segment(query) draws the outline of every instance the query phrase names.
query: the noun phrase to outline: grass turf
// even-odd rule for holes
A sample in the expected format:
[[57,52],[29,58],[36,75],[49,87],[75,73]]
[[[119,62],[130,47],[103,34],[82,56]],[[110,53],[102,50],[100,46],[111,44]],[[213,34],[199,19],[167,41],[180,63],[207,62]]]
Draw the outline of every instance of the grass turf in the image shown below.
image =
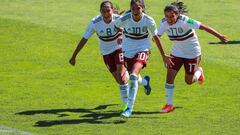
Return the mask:
[[[38,1],[2,0],[0,8],[0,48],[1,52],[0,57],[0,125],[37,134],[77,134],[191,134],[240,134],[239,112],[240,104],[239,80],[240,68],[238,51],[240,50],[239,41],[239,27],[240,19],[238,15],[239,9],[237,0],[225,1],[212,0],[208,1],[185,1],[190,11],[189,16],[208,24],[221,32],[226,34],[234,44],[223,45],[219,44],[207,44],[211,42],[217,43],[218,40],[205,32],[198,30],[197,32],[201,43],[203,55],[201,63],[205,71],[206,81],[202,86],[196,85],[188,86],[183,82],[184,75],[182,69],[176,79],[174,101],[176,108],[174,112],[164,115],[159,115],[159,110],[165,104],[164,91],[164,84],[166,72],[156,46],[152,43],[152,52],[148,67],[142,71],[142,75],[151,75],[153,92],[150,96],[144,96],[142,87],[139,88],[133,118],[127,120],[119,118],[120,104],[120,99],[118,87],[104,65],[99,51],[97,39],[94,35],[79,54],[76,67],[72,67],[67,63],[70,57],[91,18],[98,14],[100,2],[96,0],[90,1],[83,0],[79,1],[73,0],[69,1],[63,0],[59,2],[54,0],[47,1],[43,0]],[[152,1],[147,0],[147,12],[155,18],[157,25],[163,14],[162,9],[167,2]],[[165,49],[169,54],[172,46],[165,35],[162,41]],[[121,2],[113,1],[126,11],[129,6],[129,2]]]

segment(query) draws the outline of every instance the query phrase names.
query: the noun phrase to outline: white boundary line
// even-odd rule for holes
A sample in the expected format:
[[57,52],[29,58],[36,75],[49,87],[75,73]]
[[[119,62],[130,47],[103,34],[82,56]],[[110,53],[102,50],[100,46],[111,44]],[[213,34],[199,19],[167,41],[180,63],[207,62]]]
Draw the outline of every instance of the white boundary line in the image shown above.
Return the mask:
[[9,134],[13,135],[11,134],[15,135],[13,134],[20,135],[32,135],[32,133],[24,131],[23,131],[16,129],[1,125],[0,126],[0,135],[5,134],[9,135]]

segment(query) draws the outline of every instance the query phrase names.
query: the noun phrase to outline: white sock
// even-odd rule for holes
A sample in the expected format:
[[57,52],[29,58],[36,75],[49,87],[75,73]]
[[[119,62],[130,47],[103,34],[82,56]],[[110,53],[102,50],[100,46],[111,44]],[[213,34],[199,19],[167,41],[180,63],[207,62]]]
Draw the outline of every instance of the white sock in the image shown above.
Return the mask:
[[200,77],[202,72],[199,70],[197,70],[194,74],[194,82],[198,81],[199,77]]
[[139,73],[138,79],[138,83],[143,84],[145,86],[146,86],[148,82],[147,81],[146,79],[142,78],[140,74]]
[[124,85],[120,85],[120,92],[122,99],[122,103],[123,105],[127,104],[128,98],[128,88],[129,90],[128,84],[122,84]]
[[173,96],[174,88],[174,84],[170,84],[166,83],[165,85],[166,99],[168,105],[173,105]]
[[129,93],[128,102],[128,106],[132,111],[133,108],[137,93],[138,89],[138,76],[134,74],[130,74],[130,86]]
[[[138,80],[139,85],[140,84],[144,84],[142,85],[146,86],[148,82],[147,81],[146,79],[142,78],[140,74],[139,73]],[[127,79],[129,80],[129,74],[127,70],[125,74]]]

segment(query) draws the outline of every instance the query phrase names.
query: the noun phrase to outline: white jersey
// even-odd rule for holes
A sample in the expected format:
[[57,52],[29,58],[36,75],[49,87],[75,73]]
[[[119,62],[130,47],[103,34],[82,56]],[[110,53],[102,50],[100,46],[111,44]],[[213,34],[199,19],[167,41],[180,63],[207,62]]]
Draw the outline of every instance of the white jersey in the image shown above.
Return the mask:
[[160,22],[160,26],[158,30],[158,35],[160,36],[164,33],[162,32],[166,32],[170,40],[173,41],[174,46],[173,47],[172,55],[179,57],[186,58],[190,58],[188,59],[194,58],[201,55],[201,50],[199,42],[196,34],[194,29],[199,29],[201,23],[188,17],[184,15],[180,15],[176,23],[172,25],[169,25],[164,17]]
[[110,54],[111,53],[120,48],[120,47],[117,43],[117,39],[120,34],[115,28],[115,22],[120,16],[116,14],[113,14],[112,19],[113,20],[109,23],[108,24],[104,22],[102,15],[97,16],[91,20],[88,27],[85,32],[83,37],[87,39],[88,39],[96,32],[97,35],[99,39],[100,45],[101,54],[104,55]]
[[120,27],[124,28],[124,35],[122,44],[122,48],[124,53],[124,56],[129,58],[133,58],[136,53],[146,51],[150,51],[150,35],[148,31],[149,29],[154,37],[155,36],[157,35],[157,30],[155,22],[152,17],[149,16],[143,13],[141,20],[137,22],[134,21],[132,17],[132,12],[129,12],[124,15],[116,21],[116,27]]

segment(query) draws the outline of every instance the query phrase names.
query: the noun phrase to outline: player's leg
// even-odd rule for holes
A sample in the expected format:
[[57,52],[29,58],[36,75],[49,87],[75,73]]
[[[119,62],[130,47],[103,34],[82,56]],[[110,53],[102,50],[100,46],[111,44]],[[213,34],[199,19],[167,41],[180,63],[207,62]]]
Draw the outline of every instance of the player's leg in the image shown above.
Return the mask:
[[117,64],[117,77],[119,81],[120,87],[120,93],[122,100],[122,109],[124,112],[127,108],[128,94],[129,89],[128,80],[126,76],[126,69],[123,64]]
[[144,92],[146,95],[150,95],[151,91],[150,80],[150,76],[147,75],[142,78],[140,74],[139,75],[138,82],[143,85],[144,88]]
[[115,63],[117,71],[117,77],[119,81],[120,87],[120,94],[122,98],[122,109],[124,112],[127,108],[128,92],[129,91],[128,80],[127,76],[129,76],[126,73],[127,70],[124,65],[124,59],[122,51],[122,49],[119,49],[115,51]]
[[141,70],[143,66],[141,63],[135,63],[133,66],[133,70],[130,75],[129,77],[130,83],[129,92],[128,99],[128,103],[127,101],[128,106],[127,110],[121,114],[122,116],[126,117],[130,117],[132,113],[133,107],[135,102],[138,89],[138,75]]
[[120,83],[118,77],[117,68],[115,63],[114,52],[112,53],[107,55],[103,55],[103,59],[105,64],[109,71],[112,75],[117,83],[119,84]]
[[[145,94],[148,95],[150,95],[151,91],[150,80],[150,76],[147,75],[142,78],[140,74],[139,73],[138,79],[138,83],[143,85]],[[127,70],[126,73],[125,73],[128,80],[129,80],[129,74]]]
[[171,112],[174,110],[173,103],[174,86],[174,81],[177,74],[183,64],[183,58],[179,58],[179,57],[172,56],[172,62],[175,64],[171,66],[173,67],[167,69],[167,74],[165,86],[166,101],[166,105],[162,108],[160,112],[162,113],[166,113]]
[[173,106],[173,102],[174,86],[174,81],[176,76],[178,72],[178,71],[172,69],[168,69],[167,72],[167,77],[166,81],[167,80],[165,84],[165,91],[166,101],[166,105],[162,108],[160,112],[162,113],[166,113],[170,112],[174,110]]
[[[150,82],[150,76],[147,75],[142,78],[139,72],[138,78],[138,82],[142,84],[144,87],[144,91],[146,95],[150,95],[151,91]],[[146,67],[148,59],[149,59],[150,53],[147,51],[143,52],[138,53],[138,57],[137,58],[138,62],[142,63],[143,64],[143,68]]]
[[118,60],[119,55],[118,50],[115,51],[113,53],[106,55],[103,56],[104,62],[106,66],[111,73],[114,78],[119,85],[121,98],[122,98],[122,105],[123,109],[127,107],[128,90],[128,85],[127,81],[123,80],[125,78],[123,77],[121,78],[120,76],[123,64],[123,62],[120,62],[120,59],[117,63],[116,60],[116,56]]
[[186,59],[184,64],[185,70],[185,82],[190,85],[197,81],[200,83],[198,84],[202,84],[204,80],[204,75],[202,67],[199,66],[201,58],[200,56],[198,57],[197,57],[193,59]]
[[127,62],[127,66],[129,70],[130,68],[130,74],[129,78],[130,82],[130,86],[128,98],[128,108],[124,113],[123,111],[122,116],[129,117],[131,117],[130,116],[132,112],[136,97],[138,89],[138,77],[142,69],[146,66],[148,58],[148,52],[140,52],[142,53],[137,53],[133,59],[130,60],[132,61]]

